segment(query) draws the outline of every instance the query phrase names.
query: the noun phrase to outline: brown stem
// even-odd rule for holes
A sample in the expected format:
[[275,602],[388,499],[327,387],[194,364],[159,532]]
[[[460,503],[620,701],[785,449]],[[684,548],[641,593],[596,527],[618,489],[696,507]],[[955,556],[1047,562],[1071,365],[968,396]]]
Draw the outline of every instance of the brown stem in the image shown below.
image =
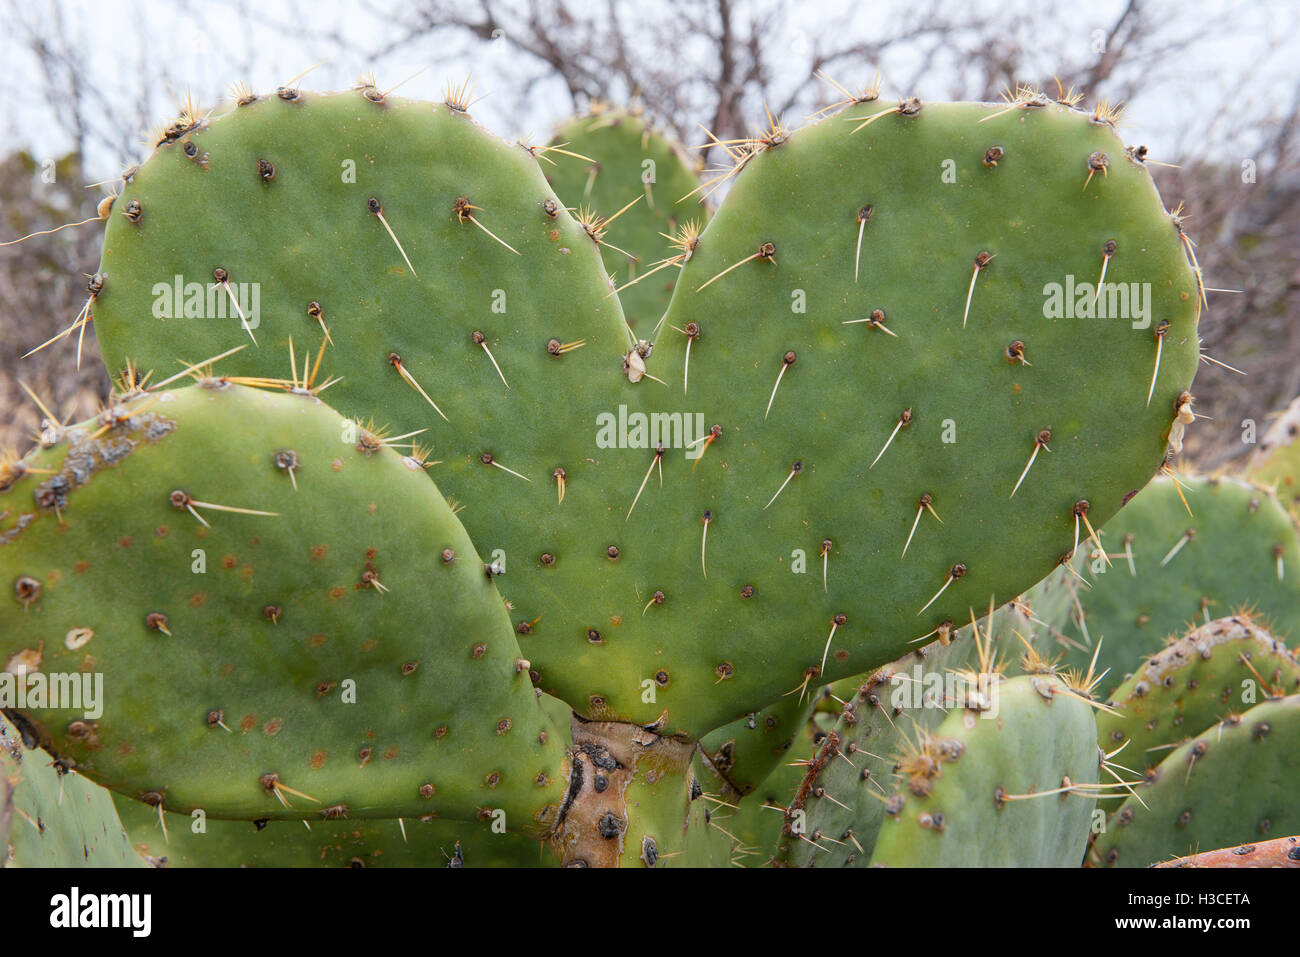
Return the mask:
[[637,779],[652,780],[667,774],[686,775],[696,745],[659,735],[636,724],[584,720],[574,715],[571,722],[572,745],[569,750],[571,766],[569,790],[549,842],[565,867],[618,867],[623,860],[636,858],[640,849],[624,847],[629,821],[628,789]]

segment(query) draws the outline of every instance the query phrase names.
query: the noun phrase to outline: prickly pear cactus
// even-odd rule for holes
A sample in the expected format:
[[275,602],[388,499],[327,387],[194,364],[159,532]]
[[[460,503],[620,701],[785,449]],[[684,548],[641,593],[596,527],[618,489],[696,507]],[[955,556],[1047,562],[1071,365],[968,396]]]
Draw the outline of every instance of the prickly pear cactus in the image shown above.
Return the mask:
[[437,815],[462,821],[502,812],[510,829],[542,836],[552,824],[565,787],[564,740],[537,699],[504,607],[470,541],[418,461],[388,445],[377,432],[342,418],[307,391],[265,392],[220,379],[202,378],[195,386],[118,398],[100,418],[50,434],[45,445],[9,467],[7,488],[0,495],[0,577],[8,591],[0,606],[0,660],[28,686],[25,713],[39,724],[44,744],[83,774],[121,793],[165,809],[241,819],[327,819]]
[[1064,629],[1062,651],[1069,664],[1084,669],[1097,651],[1099,672],[1110,669],[1100,685],[1100,694],[1109,696],[1144,659],[1193,626],[1245,609],[1280,624],[1292,620],[1300,607],[1300,540],[1295,523],[1267,489],[1236,479],[1181,475],[1157,477],[1099,531],[1108,559],[1102,559],[1094,545],[1082,547],[1074,563],[1075,613]]
[[653,338],[651,330],[667,308],[677,276],[679,263],[672,260],[687,251],[668,245],[674,237],[697,235],[711,211],[701,199],[701,186],[692,161],[677,142],[651,124],[642,111],[597,105],[585,116],[578,117],[560,126],[551,146],[581,155],[582,162],[563,161],[561,153],[545,171],[557,195],[574,211],[593,210],[609,219],[619,214],[603,253],[605,268],[618,285],[622,309],[633,331],[643,338]]
[[[52,421],[40,449],[0,472],[0,575],[13,581],[12,601],[0,607],[0,653],[27,687],[47,673],[95,674],[146,693],[108,696],[102,714],[71,719],[47,703],[27,707],[47,746],[82,772],[159,813],[203,810],[211,820],[313,822],[342,848],[347,820],[369,822],[354,847],[385,854],[394,821],[492,822],[548,843],[563,865],[652,867],[780,856],[724,826],[729,814],[749,806],[780,820],[799,800],[770,793],[821,685],[869,671],[1021,594],[1076,551],[1180,447],[1191,413],[1201,283],[1179,218],[1165,211],[1137,152],[1123,149],[1108,114],[1022,91],[1007,105],[880,103],[870,91],[793,136],[777,119],[753,139],[721,145],[733,162],[699,192],[736,182],[703,235],[678,220],[660,269],[622,295],[676,280],[666,314],[625,317],[608,270],[625,204],[570,214],[541,169],[587,176],[576,149],[503,143],[472,121],[463,87],[436,105],[395,98],[366,82],[337,95],[283,88],[210,115],[188,106],[111,203],[102,259],[75,334],[93,325],[126,390],[98,420],[67,429]],[[1013,786],[1032,771],[1070,776],[1063,794],[968,826],[982,837],[1019,818],[1044,835],[1068,832],[1090,781],[1071,750],[1093,678],[1070,687],[1037,655],[1011,688],[1013,727],[961,729]],[[697,200],[668,205],[678,168],[665,155],[652,184],[637,176],[635,208],[678,217]],[[924,835],[872,860],[971,860],[965,836],[931,847]],[[627,179],[624,142],[591,188]],[[1040,751],[1014,774],[1003,757],[1015,744]],[[201,383],[167,389],[179,355]],[[625,137],[631,122],[586,131]]]
[[[914,641],[988,601],[1008,601],[1040,578],[1121,505],[1161,465],[1176,406],[1194,371],[1197,285],[1174,220],[1162,209],[1145,169],[1126,155],[1108,125],[1060,105],[998,111],[972,104],[889,108],[875,102],[792,134],[778,129],[756,144],[682,274],[649,368],[676,389],[690,374],[686,399],[716,425],[690,475],[665,471],[665,490],[648,489],[654,524],[638,525],[655,538],[627,556],[657,550],[707,517],[708,577],[681,556],[658,578],[673,607],[727,624],[716,642],[672,651],[690,658],[700,708],[724,696],[770,701],[817,674],[834,680],[896,657]],[[1105,264],[1108,282],[1150,283],[1151,320],[1055,315],[1052,285],[1096,280]],[[1107,173],[1089,176],[1089,156],[1112,156]],[[947,185],[930,171],[954,162],[957,182]],[[1098,391],[1096,382],[1114,378],[1123,384]],[[871,121],[856,132],[849,116]],[[666,638],[647,643],[668,653]]]
[[[206,323],[152,318],[157,282],[224,269],[226,288],[245,274],[267,282],[260,343],[231,358],[237,370],[273,374],[290,330],[332,335],[339,404],[412,428],[427,426],[441,464],[432,472],[483,553],[504,558],[503,593],[516,606],[521,645],[544,687],[589,719],[625,720],[696,738],[812,680],[864,673],[988,598],[1010,599],[1054,567],[1073,544],[1080,518],[1101,522],[1161,464],[1178,401],[1196,367],[1196,282],[1176,219],[1165,212],[1139,159],[1127,155],[1105,119],[1062,106],[904,105],[892,110],[872,101],[793,135],[775,128],[733,154],[745,157],[725,209],[693,249],[657,343],[630,348],[595,255],[602,231],[547,212],[550,193],[532,155],[493,140],[458,111],[348,93],[330,97],[288,90],[178,132],[134,176],[109,227],[95,312],[114,365],[131,355],[149,367],[177,355],[214,355],[248,338],[238,319]],[[1104,318],[1056,288],[1101,277],[1132,290],[1129,316]],[[376,157],[348,184],[338,174],[352,154]],[[215,206],[223,222],[196,235],[185,225]],[[873,381],[871,398],[836,399],[856,381]],[[889,583],[884,601],[856,587],[861,580]],[[928,175],[948,158],[955,163],[956,183]],[[491,313],[493,289],[506,290],[506,312]],[[914,281],[920,260],[930,264],[928,283]],[[953,377],[954,358],[979,357]],[[333,267],[303,270],[304,255]]]
[[1275,834],[1293,834],[1300,830],[1300,811],[1295,800],[1298,784],[1294,755],[1300,744],[1300,695],[1264,701],[1247,710],[1230,713],[1223,721],[1169,752],[1164,759],[1109,818],[1105,832],[1099,835],[1089,853],[1089,862],[1104,866],[1139,867],[1157,864],[1198,851],[1264,839]]
[[108,793],[40,750],[27,748],[17,728],[0,714],[0,841],[0,867],[130,867],[144,864],[133,851]]
[[998,866],[1075,867],[1082,861],[1096,802],[1101,765],[1091,704],[1055,675],[1023,675],[997,684],[989,707],[955,709],[931,735],[924,733],[900,763],[902,782],[884,801],[887,819],[881,826],[871,859],[873,866],[994,867]]
[[1230,712],[1239,711],[1265,698],[1300,693],[1300,663],[1288,647],[1245,614],[1213,621],[1194,630],[1151,656],[1111,694],[1109,704],[1114,710],[1100,713],[1097,720],[1101,746],[1109,752],[1124,746],[1119,762],[1141,772],[1158,765],[1175,746],[1217,724]]
[[[807,764],[807,772],[794,801],[790,803],[782,831],[781,861],[794,866],[869,866],[879,829],[887,819],[885,797],[896,787],[899,772],[952,709],[1007,674],[1053,675],[1055,663],[1041,652],[1051,644],[1051,626],[1021,598],[955,631],[947,642],[937,640],[862,678],[847,696],[842,711]],[[1043,613],[1055,618],[1056,592],[1048,589],[1042,597]]]

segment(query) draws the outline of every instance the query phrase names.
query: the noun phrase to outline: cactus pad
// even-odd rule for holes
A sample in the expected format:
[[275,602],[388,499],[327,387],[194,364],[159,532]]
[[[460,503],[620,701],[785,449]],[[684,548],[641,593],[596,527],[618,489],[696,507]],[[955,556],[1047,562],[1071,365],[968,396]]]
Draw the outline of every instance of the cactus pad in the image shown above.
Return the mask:
[[682,148],[637,111],[603,107],[560,126],[553,144],[588,157],[594,163],[581,163],[559,156],[546,170],[548,181],[571,210],[591,209],[609,218],[634,201],[611,229],[611,242],[619,248],[603,248],[604,266],[617,282],[622,309],[632,329],[646,337],[668,306],[678,271],[672,264],[633,284],[659,262],[681,251],[670,249],[667,239],[692,222],[702,226],[710,213],[696,192],[700,185],[692,164]]
[[131,867],[143,864],[132,850],[109,793],[59,763],[39,749],[27,749],[17,728],[0,714],[0,853],[0,867]]
[[1089,861],[1104,866],[1138,867],[1156,864],[1198,851],[1265,839],[1272,834],[1292,834],[1300,830],[1300,809],[1296,804],[1297,767],[1293,757],[1300,745],[1300,695],[1262,702],[1242,713],[1232,714],[1221,723],[1175,749],[1148,775],[1146,782],[1113,813],[1089,853]]
[[56,675],[103,679],[99,713],[67,709],[69,702],[30,700],[24,712],[37,723],[46,746],[98,783],[168,810],[204,809],[211,818],[350,818],[436,815],[464,820],[502,809],[512,830],[545,833],[564,790],[563,744],[532,687],[504,607],[467,535],[418,463],[307,394],[265,392],[210,377],[193,386],[117,399],[101,418],[62,430],[21,462],[0,499],[0,577],[9,593],[0,603],[0,655],[10,673],[53,687]]
[[1082,861],[1095,804],[1100,762],[1091,705],[1071,695],[1061,679],[1048,675],[1023,675],[998,684],[996,718],[963,708],[955,710],[929,735],[923,736],[904,764],[904,783],[886,800],[887,819],[879,830],[872,859],[873,866],[995,867],[1000,866],[1075,867]]
[[1244,615],[1205,624],[1153,655],[1112,693],[1110,703],[1118,713],[1100,713],[1097,720],[1101,746],[1109,752],[1128,742],[1118,761],[1140,771],[1158,765],[1173,746],[1218,724],[1231,712],[1237,712],[1264,698],[1300,692],[1300,664],[1293,653],[1271,634]]

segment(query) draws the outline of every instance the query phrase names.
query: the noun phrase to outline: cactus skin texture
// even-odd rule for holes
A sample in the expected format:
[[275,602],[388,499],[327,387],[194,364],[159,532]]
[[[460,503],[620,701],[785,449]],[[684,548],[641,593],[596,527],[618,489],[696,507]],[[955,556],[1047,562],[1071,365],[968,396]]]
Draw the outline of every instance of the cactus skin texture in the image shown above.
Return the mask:
[[752,713],[705,736],[699,743],[714,773],[725,783],[725,792],[738,798],[751,794],[771,777],[776,768],[791,759],[791,748],[798,742],[806,728],[819,699],[819,695],[790,695],[757,712]]
[[500,867],[529,868],[557,866],[558,862],[535,840],[509,833],[491,833],[489,826],[434,819],[408,819],[401,824],[395,819],[312,820],[310,832],[297,821],[260,822],[208,820],[202,833],[193,833],[190,816],[166,811],[167,833],[164,837],[157,809],[118,794],[114,802],[136,852],[152,866],[173,868],[302,867]]
[[[1083,858],[1097,795],[1086,785],[1097,784],[1100,763],[1091,704],[1069,695],[1061,679],[1050,675],[1022,675],[997,685],[997,718],[983,718],[968,709],[953,710],[918,751],[938,773],[905,773],[907,779],[891,797],[896,811],[880,828],[872,858],[872,866],[996,867],[1000,866],[1077,867]],[[1074,785],[1064,793],[1042,793]]]
[[1200,867],[1223,868],[1300,868],[1300,838],[1292,836],[1209,851],[1201,852],[1154,865],[1163,868],[1193,868]]
[[137,867],[143,864],[131,847],[114,807],[110,794],[76,773],[62,771],[45,751],[26,748],[18,729],[0,714],[0,851],[0,867]]
[[1300,664],[1288,647],[1245,615],[1217,620],[1198,628],[1153,655],[1114,691],[1108,703],[1117,713],[1100,712],[1097,719],[1100,746],[1109,752],[1128,741],[1119,762],[1140,771],[1159,765],[1171,747],[1212,727],[1230,713],[1264,698],[1300,692]]
[[[103,673],[102,716],[28,706],[46,747],[98,783],[174,811],[203,808],[211,819],[412,817],[430,814],[472,822],[485,810],[503,809],[508,827],[540,837],[549,827],[564,790],[564,742],[531,686],[503,604],[465,532],[421,468],[307,394],[271,393],[207,378],[195,386],[115,401],[107,417],[62,430],[57,443],[24,459],[25,471],[0,497],[5,545],[0,545],[0,661],[48,673]],[[218,510],[213,505],[274,512],[261,516]]]
[[1266,701],[1230,717],[1169,753],[1132,795],[1108,819],[1106,832],[1098,836],[1088,856],[1089,863],[1101,866],[1144,867],[1196,852],[1200,848],[1218,848],[1266,838],[1270,832],[1293,833],[1300,829],[1300,809],[1296,802],[1298,770],[1293,757],[1300,746],[1300,695]]
[[1184,634],[1188,627],[1245,609],[1264,618],[1288,623],[1300,607],[1300,536],[1292,519],[1268,490],[1233,478],[1177,477],[1192,513],[1189,517],[1173,478],[1158,476],[1100,531],[1112,564],[1108,569],[1093,553],[1095,549],[1081,547],[1074,565],[1092,586],[1075,588],[1086,626],[1080,627],[1077,613],[1063,631],[1070,644],[1064,647],[1067,664],[1086,669],[1100,638],[1097,672],[1110,669],[1100,686],[1099,694],[1108,697],[1142,659],[1159,651],[1169,639]]
[[[623,720],[697,738],[813,680],[835,617],[842,615],[819,682],[859,674],[901,655],[912,641],[989,598],[1011,599],[1053,568],[1072,545],[1077,501],[1100,523],[1163,462],[1174,405],[1196,367],[1196,278],[1145,169],[1127,158],[1109,126],[1061,106],[992,118],[987,104],[928,105],[917,115],[885,115],[855,135],[842,116],[781,138],[751,159],[684,270],[648,370],[668,383],[631,382],[618,365],[629,345],[590,235],[562,211],[544,212],[550,194],[532,157],[489,138],[465,116],[396,101],[377,105],[358,93],[261,99],[159,148],[119,199],[144,203],[139,223],[115,214],[108,230],[96,316],[110,362],[154,367],[178,355],[214,355],[247,339],[238,322],[157,321],[150,318],[153,284],[179,273],[208,281],[215,265],[264,281],[262,344],[231,357],[234,372],[282,373],[282,344],[306,324],[305,302],[320,300],[334,341],[330,370],[346,375],[333,402],[405,429],[427,426],[441,464],[433,474],[484,555],[503,550],[509,568],[498,584],[531,630],[518,640],[542,687],[588,719]],[[1107,280],[1152,283],[1152,324],[1168,321],[1153,398],[1145,403],[1159,340],[1122,319],[1042,319],[1045,283],[1096,280],[1108,240],[1117,240]],[[702,431],[722,426],[696,462],[670,447],[632,512],[628,509],[655,458],[652,448],[593,448],[597,413],[698,413]],[[445,423],[387,362],[395,350],[449,418]],[[471,215],[521,252],[518,257],[450,210],[460,194],[482,208]],[[364,201],[376,195],[420,277],[417,281]],[[905,558],[899,557],[921,494],[932,494],[942,525],[927,513]],[[790,574],[794,548],[814,564],[827,538],[829,576]],[[704,328],[691,353],[689,393],[678,395],[688,339],[679,330],[698,320]],[[766,241],[776,244],[775,262],[756,260],[697,290]],[[860,283],[852,282],[859,212],[867,203],[876,211],[865,227]],[[355,185],[338,184],[340,160],[374,152]],[[852,321],[881,308],[895,337]],[[764,409],[787,351],[798,351],[764,420]],[[874,468],[870,466],[905,408],[913,415]],[[549,338],[587,344],[557,358],[544,349]],[[1109,170],[1084,183],[1095,151],[1109,153]],[[957,183],[937,183],[931,171],[954,158]],[[643,684],[662,668],[670,680],[648,701]],[[503,387],[480,345],[490,346],[512,388]],[[798,460],[803,466],[768,510],[763,508]],[[496,288],[507,290],[507,313],[489,312]],[[961,313],[972,276],[977,280],[965,329]],[[274,179],[258,179],[258,157],[275,165]],[[1010,492],[1034,451],[1036,461],[1013,499]],[[552,477],[560,467],[568,478],[563,503]],[[1004,149],[997,167],[983,165],[992,144]],[[790,311],[800,289],[811,298],[806,312]],[[944,420],[953,420],[957,442],[943,442]],[[1025,365],[1007,350],[1023,340]],[[207,169],[184,153],[193,142]],[[996,257],[973,272],[978,252]]]
[[573,717],[570,788],[550,842],[565,867],[666,866],[686,848],[690,816],[693,745],[661,736],[633,724],[586,721]]
[[[603,248],[604,266],[620,288],[643,274],[658,261],[675,255],[664,240],[692,219],[702,225],[710,213],[698,195],[682,200],[701,185],[682,146],[652,126],[641,112],[602,106],[559,127],[552,143],[595,160],[594,166],[557,156],[554,165],[546,168],[547,180],[572,211],[588,207],[609,218],[629,203],[640,200],[618,218],[611,230],[611,243],[620,249]],[[618,293],[623,311],[633,331],[648,339],[651,329],[668,307],[678,270],[670,266]],[[620,248],[636,258],[631,260]]]

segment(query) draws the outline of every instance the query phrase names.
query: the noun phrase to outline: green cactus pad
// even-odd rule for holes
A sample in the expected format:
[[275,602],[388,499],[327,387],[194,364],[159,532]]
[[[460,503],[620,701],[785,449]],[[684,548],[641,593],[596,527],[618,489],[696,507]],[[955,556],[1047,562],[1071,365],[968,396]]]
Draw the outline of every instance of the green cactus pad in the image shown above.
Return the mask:
[[492,833],[490,823],[478,824],[441,820],[429,817],[405,819],[309,820],[310,831],[299,821],[206,821],[198,834],[191,816],[165,811],[166,835],[155,807],[118,795],[114,801],[135,849],[147,862],[157,867],[235,868],[240,867],[416,867],[515,868],[554,867],[558,863],[539,841],[509,833]]
[[133,851],[108,792],[61,765],[40,749],[27,749],[17,728],[0,714],[0,852],[0,867],[132,867],[144,864]]
[[[994,111],[978,104],[925,107],[917,117],[885,116],[855,136],[842,116],[795,133],[748,162],[685,267],[648,369],[680,389],[690,342],[689,390],[683,400],[721,428],[720,437],[691,468],[664,460],[664,489],[653,481],[624,540],[628,564],[655,570],[640,577],[669,594],[669,603],[652,617],[627,623],[605,658],[652,654],[673,668],[671,723],[695,724],[701,710],[716,718],[724,702],[774,700],[818,671],[835,616],[842,615],[821,678],[842,678],[894,658],[945,621],[961,620],[992,593],[1001,603],[1027,589],[1057,565],[1074,544],[1075,503],[1085,500],[1096,524],[1108,518],[1161,465],[1176,401],[1196,369],[1196,279],[1146,172],[1128,159],[1109,128],[1056,107],[980,123]],[[1153,328],[1133,329],[1129,321],[1043,318],[1044,286],[1072,275],[1094,282],[1102,265],[1102,245],[1116,237],[1119,250],[1107,265],[1110,282],[1151,282]],[[707,580],[696,555],[670,546],[701,534],[701,516],[709,509]],[[1087,156],[1104,148],[1114,157],[1109,173],[1084,188]],[[861,273],[853,283],[857,211],[870,202]],[[975,255],[984,249],[998,255],[977,277],[966,328],[961,326]],[[1160,320],[1168,319],[1159,375],[1150,406],[1146,401],[1159,341],[1151,333]],[[939,519],[926,510],[905,557],[901,555],[922,495],[931,494]],[[1010,495],[1044,428],[1054,430],[1015,496]],[[582,683],[608,690],[615,711],[621,700],[609,669]],[[844,323],[885,310],[884,329]],[[1011,342],[1024,341],[1029,366],[1007,358]],[[1004,147],[1004,159],[992,170],[982,164],[987,148]],[[905,409],[910,421],[872,468]],[[945,158],[955,158],[957,182],[940,180]],[[825,585],[822,580],[821,542],[831,540]],[[698,340],[671,330],[701,324]],[[776,253],[744,262],[767,242]],[[587,660],[565,667],[570,683]]]
[[1294,522],[1269,491],[1241,480],[1178,476],[1186,508],[1173,478],[1158,476],[1099,531],[1111,563],[1109,567],[1096,556],[1093,546],[1081,547],[1073,564],[1091,587],[1075,584],[1076,612],[1063,630],[1067,663],[1086,669],[1100,639],[1097,672],[1110,670],[1099,687],[1099,695],[1109,696],[1142,661],[1191,628],[1245,609],[1286,629],[1300,610],[1300,539]]
[[45,745],[102,785],[175,811],[202,808],[211,818],[352,818],[438,815],[467,821],[503,809],[511,830],[545,833],[564,791],[563,741],[540,706],[502,603],[462,527],[418,464],[307,394],[264,392],[213,378],[197,385],[117,400],[103,417],[62,431],[20,463],[18,476],[0,496],[0,578],[8,592],[0,603],[0,656],[10,674],[43,673],[51,689],[58,674],[103,681],[98,714],[67,701],[29,699],[23,711],[39,725]]
[[[335,342],[338,403],[406,429],[427,426],[439,464],[432,473],[483,554],[506,560],[498,585],[516,608],[520,645],[544,688],[590,719],[618,719],[698,737],[812,681],[832,680],[876,668],[949,619],[964,619],[973,592],[1009,600],[1052,569],[1072,546],[1079,501],[1099,524],[1162,463],[1177,400],[1196,369],[1196,284],[1176,222],[1164,211],[1148,176],[1103,123],[1058,106],[991,118],[991,106],[929,105],[917,115],[885,115],[857,134],[843,115],[773,142],[746,166],[683,272],[656,349],[641,346],[619,371],[628,342],[589,232],[545,204],[550,195],[531,156],[498,142],[446,107],[307,94],[255,101],[161,146],[118,200],[143,203],[139,222],[114,214],[105,245],[106,282],[94,306],[112,363],[133,355],[145,366],[218,353],[248,338],[238,323],[151,319],[153,284],[178,273],[208,281],[215,265],[265,281],[262,346],[231,357],[233,370],[283,375],[281,346],[302,327],[318,337],[304,303],[319,300]],[[1096,281],[1109,239],[1108,281],[1151,284],[1150,322],[1043,316],[1046,284]],[[459,195],[468,196],[518,257],[450,210]],[[364,199],[377,196],[420,277],[413,277]],[[451,421],[444,422],[387,361],[394,350]],[[905,558],[900,556],[921,495],[930,493],[942,524],[926,511]],[[375,156],[352,185],[339,182],[339,164],[354,154]],[[859,209],[875,208],[865,227],[859,283],[852,281]],[[698,289],[769,241],[775,262],[755,260]],[[913,415],[877,465],[870,465],[905,408]],[[1112,160],[1085,188],[1090,156],[1101,150]],[[550,338],[587,344],[557,357],[545,349]],[[883,308],[884,326],[844,325]],[[687,343],[692,341],[690,391],[681,395]],[[649,432],[656,423],[668,432],[660,459]],[[491,313],[492,290],[506,290],[506,313]],[[972,275],[977,281],[965,329],[961,314]],[[1161,366],[1149,406],[1146,395],[1160,344]],[[1035,449],[1035,464],[1014,496],[1010,494]],[[276,167],[270,181],[257,175],[259,157]],[[991,145],[1003,149],[996,167],[985,165]],[[672,330],[702,325],[698,341]],[[495,377],[487,345],[511,388]],[[191,142],[207,167],[185,155]]]
[[1103,866],[1144,867],[1205,850],[1300,832],[1300,808],[1297,804],[1297,767],[1294,757],[1300,747],[1300,695],[1260,703],[1242,714],[1236,714],[1169,753],[1138,788],[1108,820],[1106,832],[1098,836],[1088,861]]
[[[868,866],[876,836],[886,817],[884,805],[868,792],[885,795],[896,786],[897,762],[918,734],[932,733],[981,668],[980,653],[1012,674],[1044,671],[1040,649],[1048,643],[1048,627],[1036,608],[1015,601],[979,621],[956,630],[947,646],[937,640],[870,674],[858,677],[853,685],[835,684],[845,703],[820,748],[812,752],[806,774],[784,823],[781,860],[792,866]],[[803,810],[800,831],[816,840],[803,840],[794,831],[794,813]],[[1048,590],[1040,604],[1050,615],[1057,591]]]
[[904,782],[889,798],[888,819],[881,825],[872,856],[872,866],[996,867],[1000,866],[1077,867],[1082,861],[1096,801],[1096,791],[1087,786],[1098,782],[1100,760],[1091,705],[1067,694],[1061,679],[1048,675],[1023,675],[998,684],[996,717],[964,708],[954,710],[930,736],[923,738],[904,767]]
[[[613,223],[609,241],[618,248],[603,249],[604,265],[620,288],[643,275],[659,261],[675,254],[663,236],[674,236],[679,227],[695,219],[702,227],[710,212],[698,193],[687,200],[682,199],[700,187],[694,168],[681,146],[653,126],[639,111],[603,107],[561,125],[553,140],[554,145],[595,160],[594,165],[560,155],[555,156],[555,165],[546,167],[546,176],[558,195],[573,211],[586,206],[609,218],[631,202],[638,201]],[[670,265],[619,293],[623,311],[632,329],[646,337],[667,308],[679,270]]]
[[1109,752],[1128,742],[1116,761],[1142,771],[1160,763],[1174,746],[1264,698],[1300,692],[1300,663],[1284,644],[1243,615],[1201,626],[1150,657],[1135,673],[1116,688],[1109,703],[1118,713],[1100,713],[1097,719],[1100,745]]
[[847,699],[842,712],[811,755],[803,777],[781,823],[781,861],[794,867],[866,866],[870,860],[876,837],[885,816],[884,804],[875,795],[887,796],[893,791],[896,760],[910,740],[937,727],[953,704],[941,688],[936,694],[926,681],[941,681],[951,671],[967,666],[976,645],[969,625],[957,632],[947,646],[936,641],[859,680]]

